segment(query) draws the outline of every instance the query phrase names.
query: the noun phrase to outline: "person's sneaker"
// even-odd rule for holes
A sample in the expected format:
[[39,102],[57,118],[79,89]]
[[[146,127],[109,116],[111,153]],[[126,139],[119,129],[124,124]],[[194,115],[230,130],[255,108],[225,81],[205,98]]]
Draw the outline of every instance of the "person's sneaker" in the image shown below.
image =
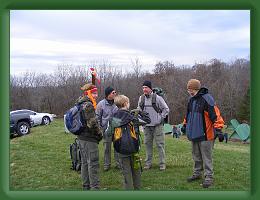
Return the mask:
[[201,179],[201,176],[199,175],[193,175],[187,178],[187,182],[190,182]]
[[144,170],[148,170],[151,169],[151,166],[145,165],[144,168]]
[[204,188],[207,188],[213,185],[213,181],[211,180],[205,180],[202,184],[203,189]]
[[104,171],[108,171],[110,168],[111,167],[104,167]]
[[166,168],[166,166],[160,166],[160,168],[158,168],[162,171],[164,171]]

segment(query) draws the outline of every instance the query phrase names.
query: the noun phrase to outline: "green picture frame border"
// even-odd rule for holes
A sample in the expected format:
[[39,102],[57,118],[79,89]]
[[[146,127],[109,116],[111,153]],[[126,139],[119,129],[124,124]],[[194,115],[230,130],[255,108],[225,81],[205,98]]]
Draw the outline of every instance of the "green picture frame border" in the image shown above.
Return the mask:
[[[8,199],[22,199],[26,200],[57,199],[67,200],[72,199],[108,199],[131,199],[135,198],[142,199],[194,199],[208,199],[214,200],[217,199],[260,199],[259,168],[259,160],[260,142],[257,130],[260,130],[260,123],[257,123],[258,113],[260,114],[259,104],[260,100],[260,92],[257,91],[260,84],[260,58],[259,54],[260,46],[259,38],[260,32],[259,28],[260,22],[260,6],[257,0],[168,0],[72,0],[0,0],[0,87],[0,112],[0,143],[0,198],[5,200]],[[250,191],[133,191],[92,191],[88,192],[78,191],[9,191],[9,107],[9,89],[10,67],[10,10],[205,10],[250,10],[250,49],[251,71],[251,166],[251,187]]]

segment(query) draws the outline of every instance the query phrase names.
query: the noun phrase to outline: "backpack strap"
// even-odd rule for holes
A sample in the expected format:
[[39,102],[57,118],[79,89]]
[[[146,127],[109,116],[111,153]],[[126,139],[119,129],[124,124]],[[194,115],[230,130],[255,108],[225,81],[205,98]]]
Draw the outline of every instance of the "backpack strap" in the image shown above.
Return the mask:
[[[157,113],[161,113],[162,112],[160,108],[157,106],[156,102],[156,98],[157,94],[153,93],[152,96],[152,106]],[[143,112],[145,105],[145,97],[144,93],[141,97],[141,102],[140,100],[139,106]]]
[[139,104],[139,106],[143,112],[145,105],[145,98],[144,94],[142,95],[141,96],[141,100]]
[[77,143],[77,161],[79,161],[78,165],[79,164],[81,164],[81,154],[80,150],[79,143]]
[[161,113],[162,112],[160,108],[157,106],[156,102],[156,98],[157,94],[153,93],[152,96],[152,106],[157,113]]
[[79,108],[80,116],[82,120],[81,121],[83,126],[86,127],[86,120],[85,116],[83,112],[83,106],[84,102],[78,104],[76,105],[80,107]]

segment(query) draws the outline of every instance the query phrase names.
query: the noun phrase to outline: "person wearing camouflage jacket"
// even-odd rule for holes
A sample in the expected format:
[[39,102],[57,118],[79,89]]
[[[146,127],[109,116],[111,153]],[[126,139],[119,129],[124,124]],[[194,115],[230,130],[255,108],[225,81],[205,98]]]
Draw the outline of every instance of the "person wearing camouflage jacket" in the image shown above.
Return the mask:
[[86,129],[78,136],[81,155],[81,159],[82,163],[81,168],[81,176],[83,183],[83,190],[96,190],[100,189],[99,172],[99,153],[98,144],[102,139],[102,132],[98,122],[96,118],[95,110],[96,106],[96,99],[98,95],[97,89],[94,85],[90,84],[86,84],[80,89],[84,91],[84,94],[78,99],[76,103],[82,105],[82,116],[85,122]]

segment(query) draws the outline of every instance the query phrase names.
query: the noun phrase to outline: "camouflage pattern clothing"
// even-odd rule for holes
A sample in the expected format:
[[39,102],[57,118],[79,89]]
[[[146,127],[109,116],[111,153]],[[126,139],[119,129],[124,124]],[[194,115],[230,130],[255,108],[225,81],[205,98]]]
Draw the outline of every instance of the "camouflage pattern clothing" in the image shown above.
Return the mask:
[[76,102],[82,105],[82,115],[85,121],[86,129],[78,136],[80,147],[82,163],[81,170],[81,175],[83,183],[83,190],[96,190],[100,188],[99,173],[99,157],[98,144],[102,137],[102,132],[98,122],[96,118],[95,110],[91,101],[87,96],[81,96]]
[[91,101],[87,96],[83,96],[79,98],[76,103],[81,104],[82,104],[82,111],[83,117],[86,123],[86,127],[84,131],[78,136],[78,139],[87,141],[99,143],[102,139],[103,135],[102,136],[102,131],[99,124],[97,118],[96,120],[96,115],[95,110]]

